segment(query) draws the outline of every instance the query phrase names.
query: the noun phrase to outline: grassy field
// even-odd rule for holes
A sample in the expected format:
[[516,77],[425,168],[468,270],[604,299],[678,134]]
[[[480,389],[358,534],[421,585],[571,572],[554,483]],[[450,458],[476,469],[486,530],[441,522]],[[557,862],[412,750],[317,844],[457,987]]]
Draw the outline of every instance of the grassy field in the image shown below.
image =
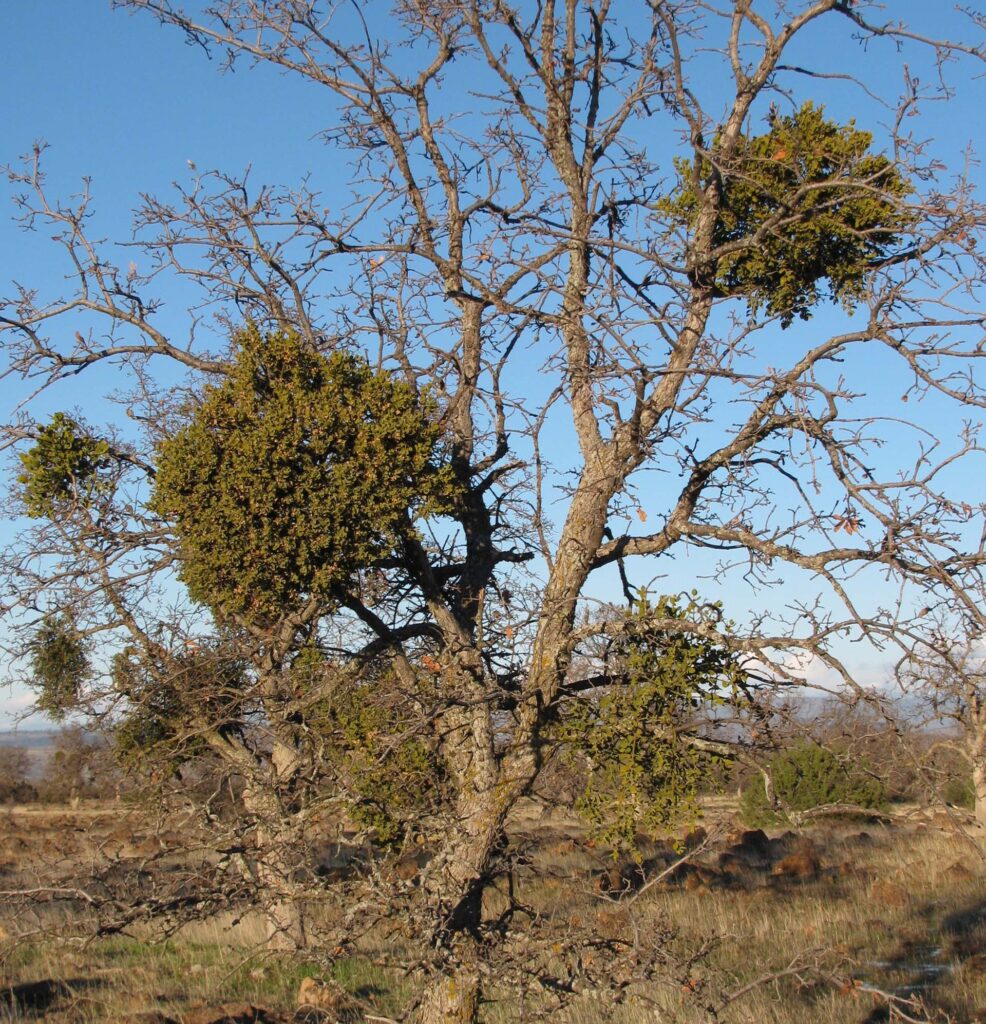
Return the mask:
[[[651,846],[644,876],[635,875],[632,863],[622,865],[629,892],[620,892],[619,862],[572,829],[522,827],[530,852],[515,878],[517,898],[529,907],[542,934],[551,936],[552,966],[591,978],[607,970],[607,963],[569,962],[572,948],[591,934],[622,941],[628,949],[658,942],[667,954],[667,970],[644,985],[630,978],[619,1004],[586,987],[563,1012],[565,1024],[641,1024],[645,1022],[767,1024],[900,1021],[986,1022],[986,882],[981,857],[969,841],[932,824],[841,823],[776,840],[767,859],[744,858],[744,850],[764,841],[737,831],[706,837],[687,864],[668,871]],[[259,952],[262,928],[250,915],[224,915],[187,928],[164,944],[117,938],[84,943],[17,934],[24,923],[0,904],[0,927],[7,933],[6,955],[0,968],[0,1022],[41,1019],[68,1022],[249,1020],[296,1020],[297,991],[304,977],[330,978],[357,999],[345,1014],[320,1018],[379,1021],[398,1016],[414,984],[382,966],[393,940],[372,936],[326,971],[302,960],[275,959]],[[99,816],[90,808],[88,818],[7,815],[6,874],[35,848],[51,854],[53,834],[65,834],[70,819],[78,837],[91,835]],[[547,1003],[492,986],[484,1013],[488,1022],[544,1019]],[[501,896],[491,893],[488,910],[496,914]],[[218,1004],[239,1004],[222,1017]]]

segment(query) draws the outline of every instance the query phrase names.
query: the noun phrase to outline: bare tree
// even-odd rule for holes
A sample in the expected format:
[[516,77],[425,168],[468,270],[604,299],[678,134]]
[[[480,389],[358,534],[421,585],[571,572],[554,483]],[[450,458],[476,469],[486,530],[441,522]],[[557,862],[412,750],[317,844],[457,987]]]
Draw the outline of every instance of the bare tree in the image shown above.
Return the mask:
[[0,777],[4,781],[0,785],[0,799],[5,803],[26,802],[36,797],[36,788],[30,783],[31,769],[30,757],[27,749],[16,746],[2,746],[0,750]]
[[980,640],[958,641],[947,633],[940,633],[937,642],[929,639],[914,650],[898,668],[898,678],[909,699],[916,700],[925,726],[949,729],[947,735],[935,737],[923,759],[928,762],[943,747],[955,752],[968,772],[972,782],[975,817],[980,827],[986,826],[986,705],[986,678]]
[[[630,597],[671,558],[697,557],[711,589],[736,575],[760,594],[756,610],[729,629],[714,606],[696,598],[683,613],[655,603],[647,623],[652,635],[699,639],[743,667],[749,693],[803,682],[805,664],[823,664],[846,690],[866,695],[840,653],[850,639],[909,653],[922,638],[921,606],[974,615],[984,605],[981,509],[957,492],[954,469],[979,458],[982,206],[961,174],[946,183],[908,116],[951,92],[943,77],[924,85],[904,71],[904,93],[882,142],[812,105],[837,69],[800,66],[787,52],[829,23],[862,48],[912,51],[942,73],[983,51],[881,20],[879,5],[849,0],[615,3],[568,0],[520,7],[493,0],[333,4],[224,0],[186,11],[168,0],[123,0],[228,60],[272,65],[322,88],[336,114],[324,132],[330,160],[349,159],[352,185],[345,201],[218,172],[200,175],[172,201],[145,195],[136,215],[137,237],[121,259],[88,236],[89,194],[66,206],[47,194],[38,153],[16,177],[25,224],[53,231],[73,266],[75,290],[48,298],[24,287],[0,307],[9,375],[50,391],[105,363],[133,383],[118,399],[139,429],[69,427],[71,453],[89,461],[85,479],[57,478],[74,517],[41,515],[6,558],[10,610],[31,631],[31,608],[60,608],[78,640],[129,658],[134,668],[120,693],[131,708],[177,705],[167,749],[205,746],[258,797],[244,827],[256,839],[276,828],[278,849],[304,850],[308,821],[359,793],[344,758],[332,763],[323,699],[349,691],[389,694],[386,735],[421,744],[442,778],[440,843],[407,904],[425,927],[435,980],[417,1009],[422,1022],[473,1019],[485,963],[503,931],[483,926],[481,896],[505,858],[505,820],[546,764],[558,710],[586,691],[584,666],[600,643],[640,627],[633,617],[579,616],[597,573],[616,568]],[[182,524],[152,510],[157,448],[188,419],[181,401],[229,378],[246,322],[264,335],[298,337],[314,353],[350,349],[435,400],[455,496],[449,509],[394,534],[389,549],[336,583],[330,600],[288,607],[274,632],[245,616],[166,611],[161,586],[183,567]],[[263,854],[238,860],[267,887],[275,934],[301,943],[299,863],[274,863]],[[155,284],[168,275],[199,291],[180,339],[159,330]],[[910,420],[874,409],[873,374],[901,384]],[[9,443],[33,451],[50,433],[26,414],[6,428]],[[224,669],[201,689],[196,638]],[[743,746],[693,729],[681,733],[694,748]],[[846,309],[839,326],[812,313],[829,297]],[[187,370],[185,391],[168,391],[163,369]],[[98,682],[85,699],[98,711],[113,695]],[[798,588],[786,605],[769,596],[782,579]],[[867,579],[879,580],[886,599],[868,600]],[[318,684],[295,685],[304,665]]]

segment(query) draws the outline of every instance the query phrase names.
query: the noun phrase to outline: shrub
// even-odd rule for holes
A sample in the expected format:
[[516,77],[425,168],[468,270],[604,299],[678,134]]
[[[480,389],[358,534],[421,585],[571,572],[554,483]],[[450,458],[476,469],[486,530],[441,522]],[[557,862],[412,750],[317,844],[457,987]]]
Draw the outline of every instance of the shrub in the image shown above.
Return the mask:
[[108,442],[88,436],[81,425],[63,413],[57,412],[49,424],[39,431],[35,445],[20,457],[22,469],[16,480],[23,488],[21,496],[29,517],[57,519],[73,504],[87,506],[99,495],[108,493],[112,486],[106,474],[110,465]]
[[[372,680],[372,685],[337,682],[330,697],[313,708],[312,726],[328,740],[324,754],[338,783],[349,796],[348,810],[353,822],[372,830],[374,842],[384,847],[399,847],[421,827],[423,821],[449,800],[447,781],[434,737],[406,727],[408,696],[395,676],[383,672]],[[318,652],[308,648],[292,667],[301,687],[307,678],[316,677],[320,671],[332,671]],[[412,697],[427,702],[427,692],[423,689]]]
[[24,748],[12,746],[10,747],[0,747],[0,803],[22,803],[31,801],[36,798],[35,788],[29,781],[31,767],[29,754]]
[[972,778],[968,776],[950,778],[941,788],[941,797],[945,802],[954,806],[971,810],[975,808],[975,793]]
[[[886,792],[883,783],[869,774],[862,763],[846,764],[829,749],[814,743],[804,743],[774,756],[768,768],[777,796],[782,806],[791,811],[804,811],[823,806],[843,804],[875,809],[886,805]],[[741,796],[740,809],[744,822],[752,827],[783,823],[787,820],[783,813],[776,812],[769,804],[763,779],[758,776],[746,786]]]

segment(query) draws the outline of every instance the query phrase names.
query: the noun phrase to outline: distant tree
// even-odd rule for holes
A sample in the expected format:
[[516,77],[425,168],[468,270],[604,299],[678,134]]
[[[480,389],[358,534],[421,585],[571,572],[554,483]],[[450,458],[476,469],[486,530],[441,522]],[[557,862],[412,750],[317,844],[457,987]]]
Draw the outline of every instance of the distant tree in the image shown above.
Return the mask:
[[[924,757],[930,776],[943,797],[953,803],[965,803],[969,798],[979,826],[986,829],[986,655],[981,638],[956,641],[954,632],[945,631],[937,639],[915,649],[898,668],[898,679],[909,699],[916,702],[926,725],[950,727],[948,732],[936,736],[934,744]],[[946,777],[944,785],[940,785],[941,758],[934,756],[941,748],[958,757],[963,767],[957,780]]]
[[[5,442],[24,455],[13,513],[30,518],[3,561],[13,652],[29,659],[53,621],[84,646],[97,672],[54,674],[51,695],[119,723],[130,749],[163,766],[216,764],[239,817],[231,824],[201,803],[221,855],[211,876],[224,900],[248,894],[268,912],[272,943],[337,947],[381,915],[405,929],[409,968],[429,976],[414,1013],[425,1024],[473,1021],[489,981],[567,1003],[577,995],[566,970],[536,956],[507,917],[484,919],[484,894],[512,861],[508,818],[557,752],[563,711],[608,643],[622,678],[582,707],[592,806],[656,827],[693,794],[704,732],[688,714],[694,703],[719,699],[744,674],[750,704],[807,682],[804,665],[826,668],[853,698],[866,693],[839,652],[851,640],[910,654],[930,635],[922,605],[981,619],[986,600],[973,467],[981,446],[971,422],[983,407],[983,209],[968,178],[946,182],[910,116],[951,91],[936,75],[983,57],[979,46],[884,22],[866,0],[504,3],[498,0],[339,4],[224,0],[184,10],[170,0],[124,0],[209,50],[278,68],[322,91],[333,168],[350,167],[349,189],[271,188],[225,173],[201,174],[173,200],[143,199],[131,269],[89,236],[89,197],[65,206],[50,197],[37,151],[14,177],[25,225],[45,229],[67,252],[72,291],[49,298],[24,285],[0,306],[8,376],[52,398],[99,366],[113,366],[115,396],[130,417],[98,429],[73,416],[39,423],[26,413],[7,426]],[[413,886],[392,884],[369,864],[364,888],[341,897],[340,932],[306,928],[305,900],[334,898],[313,869],[313,829],[360,822],[366,839],[429,844],[433,855]],[[742,577],[756,596],[732,629],[702,599],[612,618],[584,614],[607,568],[632,600],[656,573],[687,574],[712,591]],[[859,118],[890,125],[880,140],[821,105],[854,39],[901,62],[906,88],[896,110],[871,106],[860,88]],[[196,293],[178,337],[162,330],[155,288],[170,274]],[[764,738],[737,729],[715,741],[750,754]],[[663,954],[636,945],[631,970],[645,976]],[[191,914],[219,905],[216,897],[168,904]],[[889,382],[901,390],[887,423]],[[610,1000],[627,994],[608,971]],[[876,61],[855,62],[862,85]],[[927,56],[935,76],[912,73]]]
[[120,773],[111,749],[104,738],[88,734],[80,726],[67,726],[59,732],[54,742],[53,748],[38,781],[37,789],[39,798],[47,802],[64,803],[79,799],[112,799],[117,793],[120,781]]
[[32,773],[30,755],[26,749],[18,746],[0,746],[0,803],[20,803],[36,799],[36,791],[30,780]]

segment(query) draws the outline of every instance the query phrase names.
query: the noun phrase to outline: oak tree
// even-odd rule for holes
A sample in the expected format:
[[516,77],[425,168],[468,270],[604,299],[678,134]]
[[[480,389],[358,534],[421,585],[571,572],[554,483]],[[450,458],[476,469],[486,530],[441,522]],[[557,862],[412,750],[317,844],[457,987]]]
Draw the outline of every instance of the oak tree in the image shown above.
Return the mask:
[[[749,756],[761,741],[743,722],[774,690],[815,683],[872,699],[845,653],[853,640],[906,655],[923,641],[922,606],[985,626],[980,504],[957,468],[980,456],[983,208],[968,177],[946,175],[911,120],[984,55],[980,45],[885,21],[877,4],[844,0],[671,2],[444,0],[363,3],[119,0],[232,63],[268,64],[323,91],[328,161],[349,166],[346,198],[314,188],[261,185],[226,171],[198,174],[171,199],[145,195],[135,214],[139,262],[127,268],[87,233],[88,197],[70,206],[49,195],[38,150],[14,176],[26,225],[47,229],[68,255],[75,289],[49,298],[23,287],[0,306],[7,375],[54,393],[105,363],[130,387],[116,393],[129,417],[91,429],[73,415],[45,424],[25,412],[5,429],[25,460],[17,508],[32,517],[4,561],[8,612],[28,651],[42,623],[65,623],[103,664],[75,695],[77,706],[131,722],[130,744],[178,763],[202,759],[236,779],[237,815],[209,820],[227,830],[221,882],[265,906],[275,942],[313,942],[302,908],[332,897],[313,865],[313,838],[328,820],[360,821],[391,845],[422,840],[433,854],[414,885],[388,884],[371,865],[343,932],[388,915],[420,941],[411,963],[431,976],[415,1012],[425,1022],[473,1020],[493,962],[499,984],[534,985],[563,1002],[580,989],[530,952],[507,917],[484,918],[483,894],[512,857],[506,821],[559,748],[579,733],[596,756],[587,805],[664,822],[655,775],[685,797],[703,756]],[[928,60],[943,77],[905,75],[900,104],[874,112],[868,58],[847,72],[831,49],[804,50],[831,29],[840,44],[909,66]],[[161,330],[154,289],[170,274],[196,293],[183,333]],[[671,596],[700,584],[695,600],[656,600],[636,614],[592,614],[593,599],[638,598],[657,573]],[[858,87],[857,126],[827,101],[833,75]],[[635,747],[648,755],[621,775],[606,771],[605,753]],[[634,948],[630,979],[648,980],[657,960]],[[732,627],[714,609],[727,593]]]

